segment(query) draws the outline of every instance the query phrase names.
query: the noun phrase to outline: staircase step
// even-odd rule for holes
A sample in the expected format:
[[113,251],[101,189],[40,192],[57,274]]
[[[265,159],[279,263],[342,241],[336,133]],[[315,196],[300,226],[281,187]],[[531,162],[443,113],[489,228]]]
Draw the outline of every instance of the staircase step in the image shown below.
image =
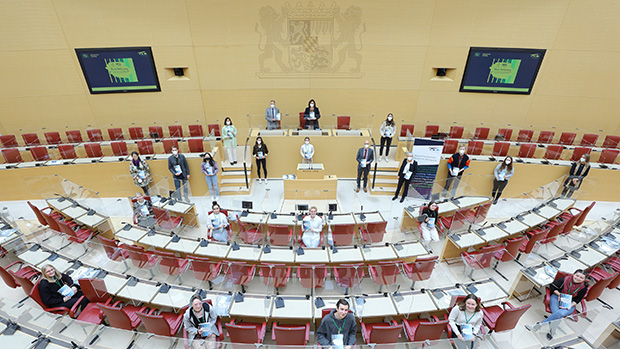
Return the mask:
[[[220,183],[223,184],[237,184],[241,185],[241,184],[245,186],[245,179],[244,177],[236,178],[229,178],[227,177],[226,179],[222,179]],[[248,180],[251,181],[250,177]]]
[[395,187],[381,186],[375,185],[375,187],[373,188],[371,188],[371,194],[376,195],[394,195],[395,189]]
[[391,185],[389,184],[397,185],[398,181],[398,179],[393,177],[391,178],[381,178],[377,177],[375,180],[375,186],[380,185],[378,184],[384,185],[386,184]]
[[223,195],[235,195],[239,193],[249,193],[251,189],[244,187],[246,186],[224,186],[220,187],[220,194]]

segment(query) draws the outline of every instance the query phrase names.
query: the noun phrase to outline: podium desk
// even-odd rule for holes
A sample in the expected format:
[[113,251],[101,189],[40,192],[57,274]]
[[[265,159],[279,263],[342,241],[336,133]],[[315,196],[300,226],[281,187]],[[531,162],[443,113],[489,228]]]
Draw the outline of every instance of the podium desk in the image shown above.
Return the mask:
[[373,317],[378,318],[383,318],[387,316],[393,316],[398,315],[398,311],[394,308],[394,303],[391,296],[386,297],[382,294],[375,294],[367,296],[362,296],[365,302],[364,303],[358,302],[358,297],[355,297],[355,301],[353,302],[352,307],[357,317],[364,319]]
[[97,213],[93,215],[83,215],[75,219],[79,223],[86,226],[91,230],[95,231],[99,231],[103,236],[108,238],[112,237],[112,226],[110,218]]
[[438,210],[438,214],[443,215],[456,211],[456,210],[460,208],[454,202],[450,201],[446,201],[438,203],[437,202]]
[[296,175],[297,179],[324,179],[324,167],[322,163],[315,163],[311,164],[307,163],[299,163],[296,170]]
[[483,301],[481,302],[490,302],[499,300],[504,299],[508,297],[508,293],[492,278],[485,280],[477,281],[462,287],[466,292],[473,293]]
[[265,321],[271,314],[272,299],[271,296],[246,294],[244,296],[244,301],[240,303],[233,300],[231,308],[229,312],[230,316],[237,316],[245,318],[257,318]]
[[284,199],[291,200],[296,200],[302,202],[305,200],[337,200],[337,176],[321,176],[320,179],[315,178],[307,179],[302,178],[292,179],[286,179],[283,181],[284,187]]
[[[43,265],[47,264],[51,264],[57,270],[62,273],[65,273],[71,269],[74,264],[74,262],[64,258],[59,257],[53,261],[45,260],[38,265],[36,266],[39,270]],[[72,281],[77,282],[75,279]]]
[[[293,264],[295,261],[295,251],[287,246],[270,246],[270,253],[265,253],[264,250],[260,257],[260,262],[275,263],[280,263]],[[303,251],[306,252],[306,250]]]
[[145,303],[151,303],[151,301],[159,290],[159,287],[154,284],[148,284],[142,281],[138,281],[135,286],[129,286],[127,283],[117,294],[117,296],[130,300]]
[[330,262],[328,250],[320,248],[306,248],[303,255],[299,255],[295,250],[295,263],[300,264],[326,264]]
[[355,221],[356,225],[361,226],[371,223],[379,223],[387,221],[383,218],[383,217],[380,212],[376,211],[378,212],[364,212],[365,217],[362,221],[361,214],[363,213],[355,213],[353,214]]
[[63,159],[61,160],[50,160],[44,163],[44,166],[54,166],[65,165],[69,165],[73,163],[75,159]]
[[199,256],[205,256],[209,258],[214,258],[220,260],[225,259],[228,254],[228,251],[231,250],[231,247],[225,243],[218,242],[214,242],[210,241],[206,247],[200,246],[199,243],[194,253]]
[[438,309],[431,297],[429,292],[423,293],[419,291],[409,291],[403,292],[400,296],[392,294],[397,311],[401,315],[417,314],[421,313],[438,311]]
[[[132,243],[136,242],[145,235],[147,234],[147,230],[143,228],[131,225],[126,225],[125,227],[118,230],[114,234],[116,238],[127,240]],[[127,226],[131,229],[126,229]]]
[[46,160],[44,161],[35,161],[25,162],[14,164],[13,164],[16,168],[20,169],[31,168],[42,166],[48,161]]
[[441,253],[439,259],[442,260],[447,259],[456,258],[460,257],[460,253],[466,251],[471,247],[486,244],[486,241],[476,234],[472,232],[467,232],[462,234],[456,234],[448,235],[444,242]]
[[199,239],[184,238],[180,238],[178,242],[170,241],[165,247],[165,249],[174,252],[178,252],[184,257],[189,254],[194,254],[200,243]]
[[77,206],[73,207],[73,205],[71,206],[66,208],[61,211],[62,214],[70,218],[75,219],[87,213],[89,211],[81,206]]
[[[345,213],[343,214],[333,214],[333,219],[326,219],[326,224],[329,225],[341,225],[354,224],[356,223],[355,219],[351,213]],[[325,218],[327,218],[327,215],[324,215]]]
[[561,211],[565,211],[572,207],[576,201],[575,199],[559,198],[555,198],[551,200],[546,204]]
[[450,200],[460,208],[476,206],[488,202],[492,200],[492,198],[487,196],[462,196]]
[[620,246],[620,241],[616,242],[616,241],[607,236],[601,236],[588,244],[588,246],[597,251],[607,256],[612,256],[618,252],[618,246]]
[[72,206],[73,202],[69,200],[65,197],[60,197],[62,198],[56,198],[46,199],[48,206],[57,211],[61,211],[71,206]]
[[364,261],[369,262],[384,261],[388,261],[397,259],[398,257],[391,245],[386,246],[383,244],[379,245],[367,246],[366,248],[362,247],[362,254]]
[[105,156],[100,159],[100,162],[106,163],[113,162],[118,162],[129,161],[129,156],[109,156]]
[[262,248],[257,245],[239,245],[239,249],[235,251],[231,248],[226,258],[231,259],[242,261],[259,261],[262,253]]
[[183,202],[181,201],[176,201],[173,205],[169,199],[161,208],[167,210],[175,216],[183,217],[183,224],[186,225],[197,227],[199,226],[199,222],[197,216],[195,205],[196,204]]
[[171,287],[167,293],[162,293],[158,291],[153,298],[150,303],[162,307],[169,307],[175,309],[180,309],[188,305],[190,299],[194,293],[194,292],[188,290]]
[[562,211],[547,205],[543,205],[541,206],[533,209],[533,212],[540,216],[549,220],[557,216],[562,213]]
[[362,258],[361,248],[357,248],[353,246],[341,246],[337,248],[337,253],[333,253],[333,250],[330,248],[327,249],[329,256],[330,261],[332,264],[351,263],[359,263],[363,262],[363,256]]
[[111,294],[118,294],[120,290],[124,287],[127,282],[127,280],[128,279],[117,276],[109,274],[102,278],[106,286],[107,291]]
[[168,234],[163,234],[158,232],[150,236],[148,233],[142,236],[137,242],[140,246],[140,244],[147,246],[152,246],[157,249],[163,249],[171,241],[172,237]]
[[[272,296],[273,302],[271,313],[271,318],[275,319],[304,320],[300,322],[306,323],[308,320],[313,318],[313,308],[314,306],[312,298],[308,299],[304,296],[281,296],[284,302],[284,307],[278,309],[275,304],[275,297],[279,296]],[[286,321],[282,322],[278,321],[280,323],[286,323]]]
[[398,258],[404,262],[414,262],[417,257],[422,256],[426,256],[429,254],[423,244],[418,241],[414,241],[410,242],[397,243],[392,245]]
[[100,159],[101,161],[102,157],[94,157],[92,158],[81,158],[75,159],[74,164],[88,164],[100,162]]
[[561,257],[549,262],[553,266],[560,271],[570,274],[574,273],[575,270],[580,269],[586,270],[588,266],[575,259],[571,257]]

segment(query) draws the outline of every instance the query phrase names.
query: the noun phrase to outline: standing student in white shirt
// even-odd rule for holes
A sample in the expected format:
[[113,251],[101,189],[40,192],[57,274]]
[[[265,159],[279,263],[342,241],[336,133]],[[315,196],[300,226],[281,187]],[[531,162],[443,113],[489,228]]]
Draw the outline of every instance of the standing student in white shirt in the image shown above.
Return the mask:
[[373,149],[369,146],[370,144],[368,140],[365,140],[363,148],[359,148],[356,157],[356,161],[358,162],[357,171],[357,177],[356,181],[357,185],[355,191],[357,194],[360,190],[360,183],[363,175],[363,188],[364,192],[367,192],[367,188],[368,176],[372,162],[374,161],[374,153]]
[[398,172],[398,183],[396,191],[392,200],[396,200],[402,187],[404,186],[402,197],[400,201],[402,203],[405,199],[408,193],[409,185],[417,172],[417,162],[413,158],[413,153],[408,153],[407,158],[403,160],[403,161]]
[[270,107],[267,108],[265,114],[265,118],[267,121],[267,128],[268,130],[272,130],[279,129],[279,122],[281,117],[280,114],[279,108],[276,107],[276,103],[275,100],[271,100],[270,103]]
[[306,247],[314,248],[319,247],[321,234],[323,227],[324,223],[322,217],[317,216],[317,208],[313,206],[310,209],[310,214],[303,219],[303,230],[302,241]]
[[212,237],[216,240],[220,242],[225,242],[225,243],[229,241],[228,230],[229,223],[226,215],[220,212],[220,207],[217,202],[213,202],[212,209],[212,213],[208,215],[209,221],[207,225],[208,231],[208,237]]
[[304,142],[301,147],[300,149],[300,153],[302,157],[302,162],[312,164],[313,162],[313,157],[315,152],[314,147],[310,142],[310,141],[309,137],[305,137]]
[[385,161],[388,162],[388,158],[392,139],[396,131],[396,125],[393,119],[393,113],[388,113],[386,120],[383,121],[380,127],[380,132],[381,136],[379,156],[378,162],[382,160],[383,151],[385,145]]

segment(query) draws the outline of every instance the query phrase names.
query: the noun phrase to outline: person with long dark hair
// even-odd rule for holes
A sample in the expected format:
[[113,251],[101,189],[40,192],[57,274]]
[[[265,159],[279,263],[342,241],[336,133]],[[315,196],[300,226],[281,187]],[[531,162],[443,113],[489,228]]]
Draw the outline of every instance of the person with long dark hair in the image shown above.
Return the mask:
[[209,221],[207,225],[208,236],[220,242],[228,242],[229,240],[228,229],[229,223],[227,218],[225,214],[220,211],[220,205],[214,201],[212,205],[212,213],[208,215]]
[[268,149],[266,145],[263,141],[262,137],[258,136],[256,140],[255,144],[253,148],[253,155],[256,160],[258,180],[260,184],[261,178],[261,168],[262,166],[264,177],[264,182],[267,182],[266,158],[268,154]]
[[385,161],[388,162],[388,158],[392,139],[396,131],[396,125],[393,119],[393,114],[389,113],[386,118],[382,123],[380,127],[380,132],[381,136],[380,145],[379,157],[378,161],[382,160],[383,151],[385,145]]
[[514,172],[513,164],[513,160],[511,156],[507,156],[501,164],[497,165],[494,171],[494,179],[492,193],[493,200],[493,204],[497,204],[498,201],[501,196],[503,191],[507,184],[509,179],[513,176]]
[[210,153],[206,153],[201,164],[201,172],[205,175],[205,179],[207,183],[212,200],[213,201],[219,200],[219,192],[218,179],[219,167],[216,161],[214,161]]
[[237,164],[237,130],[235,126],[234,126],[230,117],[226,117],[224,121],[224,125],[222,131],[223,147],[226,149],[229,161],[231,166]]
[[305,125],[307,129],[312,129],[319,130],[319,120],[321,116],[319,109],[316,105],[314,99],[311,99],[308,104],[308,107],[305,108],[304,115]]
[[130,162],[129,169],[134,181],[134,184],[142,189],[145,195],[149,196],[149,185],[152,181],[148,164],[138,156],[140,155],[136,152],[134,150],[131,154],[132,159]]

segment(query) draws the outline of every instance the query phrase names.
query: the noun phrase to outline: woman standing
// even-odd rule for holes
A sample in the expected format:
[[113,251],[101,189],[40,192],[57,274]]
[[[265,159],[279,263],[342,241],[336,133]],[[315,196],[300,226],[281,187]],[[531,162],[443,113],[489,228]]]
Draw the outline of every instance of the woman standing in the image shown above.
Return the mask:
[[311,99],[308,104],[308,107],[305,108],[304,115],[305,125],[307,129],[312,129],[319,130],[319,123],[318,121],[321,117],[319,109],[316,105],[315,100]]
[[256,140],[255,144],[253,148],[253,156],[255,157],[257,166],[257,170],[258,180],[260,184],[261,178],[260,172],[262,167],[264,175],[264,182],[267,183],[266,157],[268,154],[268,150],[267,146],[263,142],[262,137],[258,136]]
[[226,215],[220,212],[220,205],[214,201],[212,205],[212,212],[209,216],[209,223],[207,224],[208,232],[208,237],[211,237],[217,241],[226,243],[229,239],[228,230],[229,223]]
[[224,123],[223,130],[222,128],[223,146],[227,152],[229,162],[230,162],[231,166],[237,164],[237,153],[236,155],[237,147],[237,138],[236,140],[237,132],[237,128],[233,125],[230,117],[226,117]]
[[79,299],[81,309],[84,309],[89,302],[89,301],[85,296],[80,300],[83,294],[77,287],[68,275],[59,273],[51,264],[45,264],[41,269],[41,273],[43,277],[39,283],[38,288],[42,302],[49,307],[66,307],[71,309]]
[[219,167],[216,161],[214,161],[210,153],[206,153],[203,160],[201,164],[201,172],[205,175],[205,179],[208,185],[208,186],[212,201],[217,201],[219,198],[219,194],[218,179],[217,175],[219,171]]
[[134,151],[131,153],[132,159],[129,166],[130,172],[134,180],[134,184],[142,189],[145,195],[149,196],[149,185],[152,181],[149,169],[147,163],[140,158],[137,152]]
[[394,135],[396,129],[396,125],[393,119],[393,113],[388,113],[386,120],[383,121],[380,127],[380,131],[381,137],[380,144],[379,161],[381,161],[383,153],[384,146],[386,146],[385,161],[388,162],[388,158],[391,144],[393,135]]
[[216,337],[220,335],[216,326],[217,316],[213,306],[208,303],[203,301],[199,294],[194,294],[190,300],[190,306],[185,313],[183,317],[184,327],[191,342],[193,348],[215,348]]
[[493,204],[497,204],[500,197],[509,180],[514,174],[513,163],[512,165],[513,160],[511,156],[507,156],[501,164],[497,165],[494,171],[494,179],[492,193],[493,200]]
[[564,181],[564,187],[561,196],[570,198],[573,194],[573,193],[579,189],[581,185],[584,178],[588,175],[590,168],[589,159],[590,161],[590,154],[583,154],[578,162],[573,162],[571,166],[568,178]]
[[468,294],[465,299],[451,310],[448,318],[450,326],[452,330],[452,337],[461,340],[456,342],[458,348],[474,348],[474,341],[480,330],[482,324],[483,316],[481,309],[481,302],[479,298],[473,294]]

